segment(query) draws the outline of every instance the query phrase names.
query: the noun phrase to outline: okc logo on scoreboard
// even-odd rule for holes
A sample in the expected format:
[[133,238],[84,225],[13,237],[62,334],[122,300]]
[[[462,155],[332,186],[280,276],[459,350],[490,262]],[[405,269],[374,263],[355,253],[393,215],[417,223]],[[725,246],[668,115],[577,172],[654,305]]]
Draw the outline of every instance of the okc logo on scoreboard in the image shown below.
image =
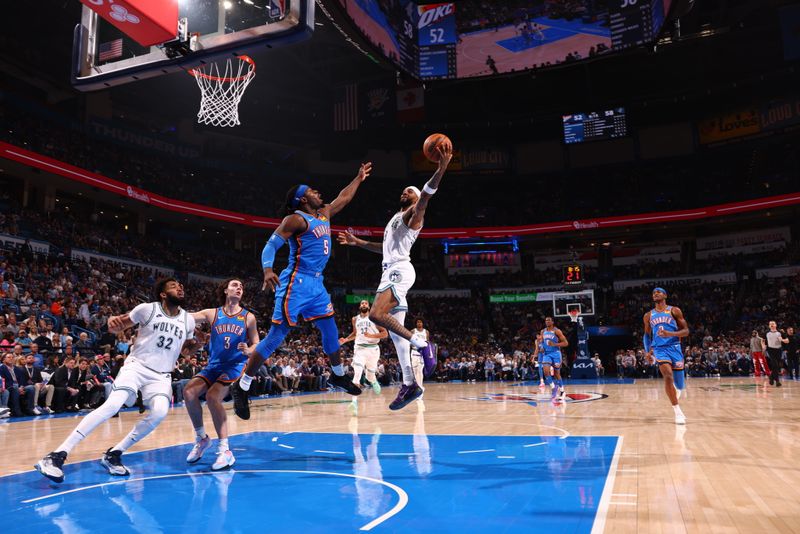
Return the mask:
[[422,6],[418,6],[418,13],[419,17],[418,28],[421,29],[431,24],[436,23],[442,19],[455,13],[455,4],[451,3],[445,3],[441,4],[431,4]]

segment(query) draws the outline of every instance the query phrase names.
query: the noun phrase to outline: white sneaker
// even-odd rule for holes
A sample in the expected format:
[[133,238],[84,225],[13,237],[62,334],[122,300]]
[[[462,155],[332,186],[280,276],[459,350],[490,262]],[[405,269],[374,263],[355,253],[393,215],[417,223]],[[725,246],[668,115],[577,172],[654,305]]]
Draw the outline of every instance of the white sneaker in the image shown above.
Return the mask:
[[9,408],[5,407],[0,407],[0,418],[9,418],[11,413]]
[[678,425],[685,425],[686,423],[686,418],[684,414],[680,413],[675,415],[675,424]]
[[42,409],[42,413],[47,414],[49,414],[48,415],[53,413],[52,409],[49,407],[45,407]]
[[211,441],[208,435],[200,440],[196,440],[195,444],[188,455],[186,459],[187,463],[195,463],[201,459],[204,453],[211,445]]
[[42,413],[41,409],[37,406],[33,408],[33,414],[37,416],[41,415]]
[[212,471],[217,471],[221,470],[226,469],[234,465],[235,461],[235,457],[230,450],[226,450],[226,451],[218,453],[215,461],[211,467]]

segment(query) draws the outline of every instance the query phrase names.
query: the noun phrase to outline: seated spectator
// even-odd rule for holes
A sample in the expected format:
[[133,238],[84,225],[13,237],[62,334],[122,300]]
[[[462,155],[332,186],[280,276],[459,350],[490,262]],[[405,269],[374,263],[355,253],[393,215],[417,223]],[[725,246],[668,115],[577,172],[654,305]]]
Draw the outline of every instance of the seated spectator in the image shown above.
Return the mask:
[[79,393],[77,401],[79,408],[84,409],[91,409],[96,407],[102,390],[99,387],[99,383],[92,374],[90,368],[90,362],[88,358],[80,358],[78,365],[78,377]]
[[65,359],[63,364],[55,370],[50,380],[55,389],[53,409],[57,414],[65,410],[70,411],[78,411],[78,396],[80,392],[78,380],[78,372],[75,368],[75,358],[70,356]]
[[[2,365],[0,365],[0,378],[5,382],[5,386],[9,394],[8,405],[12,416],[35,415],[33,408],[33,403],[35,400],[35,386],[31,385],[27,385],[27,376],[23,369],[15,365],[14,354],[10,352],[6,352],[3,356]],[[25,408],[22,407],[22,400],[26,401]]]
[[24,352],[28,351],[33,340],[28,336],[26,328],[20,328],[14,343],[22,346]]
[[103,402],[108,398],[113,388],[113,377],[111,376],[110,353],[106,351],[103,355],[97,354],[93,364],[90,369],[91,374],[94,376],[99,386],[103,390],[102,395],[102,399],[98,399],[98,405]]
[[89,336],[86,332],[81,332],[79,335],[79,339],[75,346],[80,352],[80,349],[86,349],[87,351],[92,348],[93,344]]
[[[51,406],[54,393],[54,389],[52,385],[46,384],[43,378],[41,371],[45,366],[36,366],[33,353],[26,355],[23,368],[27,378],[25,386],[33,385],[35,389],[32,398],[32,402],[33,406],[31,410],[35,415],[40,415],[41,413],[52,414]],[[44,409],[38,408],[42,402],[44,399]]]

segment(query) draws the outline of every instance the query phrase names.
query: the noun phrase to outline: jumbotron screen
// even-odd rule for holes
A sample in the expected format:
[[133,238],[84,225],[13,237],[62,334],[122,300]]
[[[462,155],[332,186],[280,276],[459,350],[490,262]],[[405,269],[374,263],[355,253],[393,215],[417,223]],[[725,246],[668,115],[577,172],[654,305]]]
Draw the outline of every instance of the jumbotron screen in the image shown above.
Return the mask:
[[338,0],[362,35],[405,72],[421,79],[446,79],[493,75],[578,61],[654,41],[667,17],[672,0],[572,0],[566,3],[541,0],[511,0],[500,2],[488,2],[484,0],[466,0],[455,2],[429,3],[413,0]]
[[564,140],[565,144],[572,144],[590,141],[613,139],[627,136],[627,124],[625,108],[615,108],[598,112],[580,113],[563,116]]

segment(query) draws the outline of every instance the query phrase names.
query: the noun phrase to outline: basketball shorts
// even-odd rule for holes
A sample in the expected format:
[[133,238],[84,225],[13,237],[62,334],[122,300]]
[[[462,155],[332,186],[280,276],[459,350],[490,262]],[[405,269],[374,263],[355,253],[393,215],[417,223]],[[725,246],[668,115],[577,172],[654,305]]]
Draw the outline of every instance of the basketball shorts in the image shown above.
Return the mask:
[[136,402],[137,392],[141,392],[143,401],[147,402],[155,396],[164,395],[171,403],[172,397],[171,374],[159,372],[146,367],[140,362],[128,357],[114,382],[112,391],[121,390],[128,392],[129,396],[125,404],[130,407]]
[[380,350],[379,346],[369,347],[355,345],[354,352],[353,363],[359,363],[367,369],[376,370],[380,354]]
[[670,345],[672,346],[658,347],[652,347],[654,357],[658,365],[659,364],[668,363],[672,366],[673,370],[683,370],[684,366],[683,354],[680,345]]
[[416,278],[415,269],[410,261],[402,261],[389,265],[385,265],[377,293],[380,293],[387,290],[391,290],[398,304],[392,311],[408,311],[407,295],[414,283]]
[[562,356],[560,352],[556,353],[546,354],[542,355],[542,365],[550,365],[557,368],[560,368],[562,361]]
[[318,275],[295,272],[285,269],[280,275],[280,284],[276,291],[275,300],[275,306],[272,318],[272,323],[283,324],[285,320],[289,326],[296,326],[301,315],[306,322],[335,315],[330,296],[324,287],[322,275]]
[[217,381],[225,385],[229,385],[240,377],[243,373],[246,361],[232,362],[218,362],[210,361],[207,366],[196,375],[205,381],[209,387]]

